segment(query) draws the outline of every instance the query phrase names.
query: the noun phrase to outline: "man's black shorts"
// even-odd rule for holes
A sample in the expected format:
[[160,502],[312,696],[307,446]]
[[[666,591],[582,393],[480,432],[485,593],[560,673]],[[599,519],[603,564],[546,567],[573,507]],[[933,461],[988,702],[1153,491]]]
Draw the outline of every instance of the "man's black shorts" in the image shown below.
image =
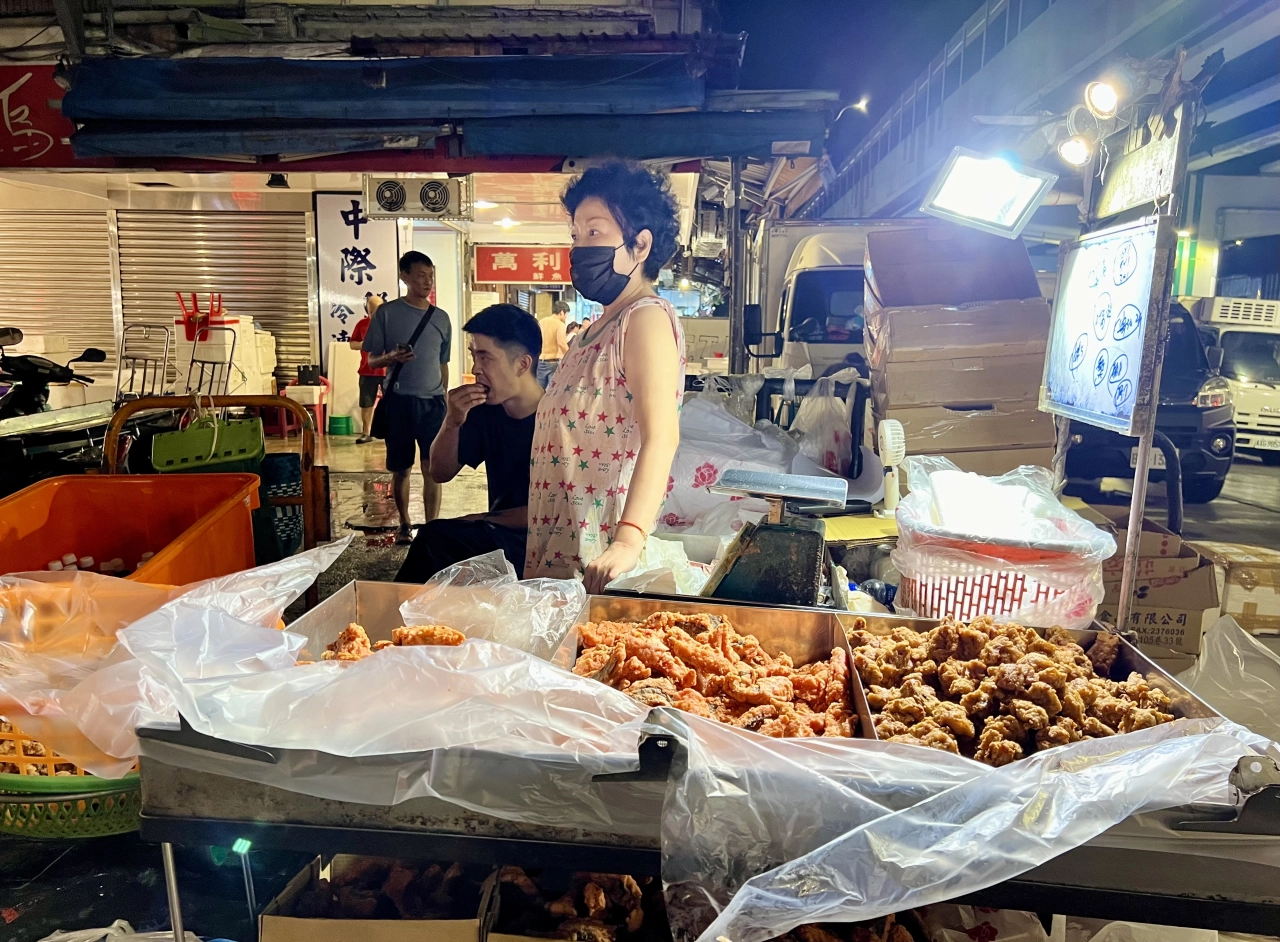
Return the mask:
[[442,425],[446,412],[444,396],[418,397],[384,393],[384,401],[380,409],[387,410],[386,459],[386,469],[392,472],[402,472],[410,470],[415,462],[415,444],[419,450],[424,460],[428,457],[431,444]]
[[383,377],[359,375],[359,408],[364,409],[374,407],[383,381]]

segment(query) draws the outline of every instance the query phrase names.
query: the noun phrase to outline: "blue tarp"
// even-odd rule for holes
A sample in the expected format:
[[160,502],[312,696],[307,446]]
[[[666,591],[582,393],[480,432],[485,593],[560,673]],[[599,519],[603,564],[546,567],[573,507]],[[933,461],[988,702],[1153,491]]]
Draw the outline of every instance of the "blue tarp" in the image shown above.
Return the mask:
[[615,156],[643,159],[671,157],[804,156],[817,156],[822,153],[827,116],[820,112],[778,111],[774,112],[704,112],[618,116],[553,116],[534,118],[473,119],[464,123],[463,143],[467,155],[519,154],[524,155]]
[[72,87],[62,102],[63,114],[77,122],[108,119],[132,121],[237,121],[259,119],[338,121],[428,121],[473,116],[638,114],[702,106],[705,96],[704,79],[691,77],[684,55],[654,55],[427,58],[383,60],[296,60],[255,58],[133,59],[86,58],[71,71]]
[[212,124],[103,121],[89,123],[73,134],[72,143],[76,158],[117,157],[139,158],[168,157],[186,158],[347,153],[433,148],[438,127],[424,123],[381,123],[364,126],[339,126],[316,123],[294,124],[278,123],[269,128],[225,123]]

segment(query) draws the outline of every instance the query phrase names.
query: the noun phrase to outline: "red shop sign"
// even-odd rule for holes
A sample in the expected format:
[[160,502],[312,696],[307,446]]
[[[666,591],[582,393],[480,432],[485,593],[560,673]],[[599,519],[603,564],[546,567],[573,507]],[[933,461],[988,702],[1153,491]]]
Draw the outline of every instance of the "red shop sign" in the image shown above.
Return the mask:
[[34,65],[29,66],[0,66],[0,115],[3,119],[0,129],[0,166],[9,168],[30,167],[67,167],[76,165],[69,141],[75,126],[61,114],[60,105],[65,91],[53,79],[54,65]]
[[570,284],[569,246],[552,247],[522,245],[512,246],[476,245],[475,249],[474,282],[482,284],[506,283],[511,284]]

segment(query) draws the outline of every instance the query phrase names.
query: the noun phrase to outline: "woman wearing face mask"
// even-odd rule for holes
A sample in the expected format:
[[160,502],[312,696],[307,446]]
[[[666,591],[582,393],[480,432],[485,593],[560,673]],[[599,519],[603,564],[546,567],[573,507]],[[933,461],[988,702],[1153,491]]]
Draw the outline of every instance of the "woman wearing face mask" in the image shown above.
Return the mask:
[[644,169],[617,162],[586,171],[568,187],[561,201],[571,217],[571,278],[577,293],[604,306],[602,316],[575,336],[538,408],[532,455],[525,578],[582,576],[588,592],[600,592],[611,580],[635,567],[665,497],[672,462],[679,440],[679,411],[684,385],[685,345],[677,312],[652,289],[660,268],[673,256],[679,231],[678,206],[666,180]]

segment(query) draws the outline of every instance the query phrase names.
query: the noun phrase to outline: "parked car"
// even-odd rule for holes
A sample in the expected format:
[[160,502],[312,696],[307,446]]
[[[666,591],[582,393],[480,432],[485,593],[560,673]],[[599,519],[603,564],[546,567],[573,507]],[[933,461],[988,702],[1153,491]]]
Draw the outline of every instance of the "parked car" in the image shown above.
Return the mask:
[[[1182,472],[1184,502],[1199,504],[1210,502],[1221,493],[1233,458],[1236,434],[1230,388],[1218,372],[1222,356],[1220,348],[1211,348],[1213,358],[1207,353],[1190,313],[1176,301],[1170,306],[1169,331],[1161,379],[1156,420],[1157,429],[1167,435],[1177,448]],[[1067,477],[1073,482],[1095,482],[1104,477],[1132,478],[1137,452],[1137,440],[1079,422],[1071,422],[1072,443],[1067,453]],[[1165,455],[1157,449],[1152,452],[1150,480],[1164,480]]]

